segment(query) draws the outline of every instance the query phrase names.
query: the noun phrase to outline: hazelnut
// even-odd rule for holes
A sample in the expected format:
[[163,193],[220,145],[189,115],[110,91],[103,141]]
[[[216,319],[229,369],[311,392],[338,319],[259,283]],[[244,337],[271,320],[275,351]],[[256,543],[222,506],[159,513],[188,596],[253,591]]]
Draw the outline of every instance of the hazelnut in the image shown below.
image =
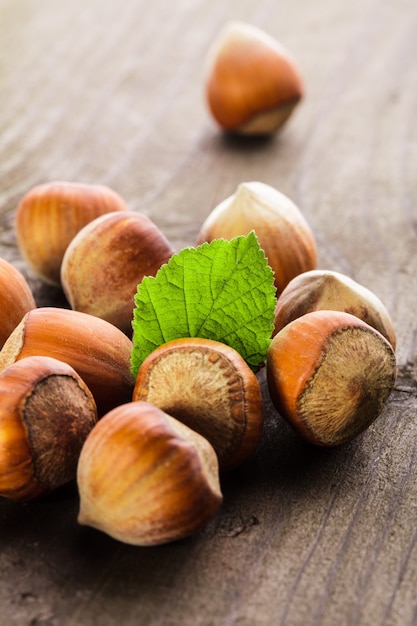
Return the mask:
[[304,90],[302,77],[294,59],[287,49],[270,35],[255,26],[241,22],[231,22],[225,26],[213,43],[208,55],[205,87],[208,106],[214,118],[222,129],[245,134],[270,134],[282,127],[302,98]]
[[18,246],[23,257],[32,270],[46,282],[56,286],[60,286],[60,267],[65,250],[76,233],[86,224],[100,215],[110,212],[127,210],[124,200],[114,191],[103,185],[93,185],[71,182],[54,181],[33,187],[21,200],[16,211],[15,226]]
[[50,307],[41,307],[27,313],[5,343],[0,353],[0,371],[16,361],[28,356],[48,356],[62,360],[72,366],[86,383],[93,395],[97,405],[99,416],[118,405],[131,399],[134,384],[134,380],[130,370],[130,360],[132,349],[132,342],[124,333],[108,322],[82,312]]
[[77,478],[80,500],[79,523],[93,527],[124,543],[143,546],[156,545],[183,538],[197,531],[215,515],[222,501],[216,455],[210,444],[202,437],[159,409],[146,402],[132,402],[117,407],[102,418],[88,436],[79,459]]
[[297,206],[286,196],[271,186],[261,182],[245,182],[240,184],[235,192],[215,207],[203,223],[197,238],[197,243],[209,242],[218,238],[230,239],[239,235],[246,235],[253,230],[256,234],[260,245],[264,251],[269,263],[275,274],[275,284],[278,295],[293,277],[303,272],[317,268],[317,254],[315,238],[305,218]]
[[61,281],[64,292],[72,308],[107,320],[131,337],[135,293],[138,285],[145,276],[154,276],[162,265],[168,261],[174,251],[164,236],[154,223],[145,215],[132,212],[118,212],[101,216],[82,228],[69,245],[64,256],[61,269]]
[[393,388],[396,377],[396,362],[394,350],[389,342],[376,330],[357,317],[345,312],[324,310],[307,313],[289,323],[275,335],[270,345],[267,357],[267,382],[272,401],[279,413],[304,438],[315,445],[334,446],[348,442],[368,428],[380,414]]
[[145,359],[139,369],[132,399],[148,401],[182,422],[203,436],[211,443],[217,454],[221,470],[228,470],[236,467],[252,456],[257,448],[262,434],[263,422],[263,408],[260,387],[256,376],[238,352],[224,344],[210,339],[192,338],[181,338],[169,342],[156,349]]
[[29,285],[24,277],[18,269],[4,259],[0,258],[0,350],[11,333],[20,322],[24,315],[29,311],[36,308],[35,300]]
[[316,310],[335,310],[350,313],[358,317],[380,332],[391,344],[395,351],[396,343],[396,336],[393,324],[389,314],[383,303],[373,292],[344,274],[334,271],[317,269],[305,272],[293,278],[280,295],[278,299],[275,312],[274,335],[291,321],[304,314]]
[[47,495],[75,478],[79,454],[87,436],[97,420],[97,410],[92,394],[78,374],[67,364],[53,358],[32,356],[22,359],[8,367],[0,373],[0,496],[16,500],[31,500]]

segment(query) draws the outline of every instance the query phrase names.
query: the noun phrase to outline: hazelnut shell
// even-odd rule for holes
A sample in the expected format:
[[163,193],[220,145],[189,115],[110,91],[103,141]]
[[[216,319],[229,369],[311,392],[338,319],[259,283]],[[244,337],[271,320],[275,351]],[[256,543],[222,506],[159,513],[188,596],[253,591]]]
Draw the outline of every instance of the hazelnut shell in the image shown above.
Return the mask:
[[325,446],[336,446],[352,440],[372,424],[382,411],[395,383],[396,375],[396,359],[392,346],[378,331],[353,315],[343,312],[323,310],[305,314],[286,325],[272,340],[267,357],[267,382],[272,401],[280,414],[304,438],[313,444]]
[[17,268],[4,259],[0,258],[0,350],[5,342],[27,312],[37,307],[36,303],[30,287],[25,278]]
[[162,265],[167,262],[173,253],[173,249],[158,227],[144,214],[127,211],[107,214],[97,218],[82,228],[70,243],[64,255],[61,268],[61,283],[68,301],[73,309],[99,317],[115,325],[128,335],[132,336],[132,324],[134,304],[134,296],[137,290],[137,286],[145,276],[154,276]]
[[206,97],[209,109],[219,126],[225,130],[246,134],[271,134],[283,126],[304,94],[304,85],[298,66],[289,51],[278,41],[262,30],[252,25],[241,22],[230,22],[222,30],[213,43],[207,57],[206,82]]
[[97,411],[93,396],[81,378],[71,366],[56,359],[40,356],[33,356],[22,359],[0,372],[0,496],[16,500],[33,500],[47,495],[67,483],[75,479],[78,460],[81,449],[88,434],[97,421]]
[[303,272],[317,268],[317,249],[314,235],[306,219],[301,211],[291,199],[270,185],[257,181],[241,182],[235,192],[217,205],[206,218],[201,227],[197,237],[197,244],[219,238],[230,239],[239,235],[247,235],[253,230],[256,234],[259,242],[275,275],[275,284],[278,296],[291,279]]
[[396,335],[393,323],[389,314],[383,303],[373,292],[344,274],[334,271],[317,269],[300,274],[290,281],[278,299],[275,312],[274,335],[291,321],[304,314],[317,310],[331,310],[342,311],[355,315],[380,332],[391,344],[395,351],[396,345]]
[[127,210],[127,206],[121,196],[107,186],[63,181],[54,181],[35,186],[23,197],[17,208],[15,220],[15,227],[18,246],[23,257],[32,270],[44,281],[55,286],[60,286],[60,269],[64,253],[71,240],[82,227],[100,215],[110,212]]
[[160,544],[186,537],[196,532],[216,514],[222,501],[216,455],[210,444],[202,437],[156,407],[146,402],[131,402],[115,408],[99,421],[88,437],[81,453],[78,466],[77,480],[80,497],[79,523],[91,526],[122,542],[134,545],[147,546]]
[[196,338],[180,338],[169,342],[154,350],[144,361],[139,369],[133,394],[133,400],[148,401],[187,425],[210,441],[218,456],[220,469],[224,471],[237,467],[252,456],[258,447],[263,430],[263,408],[260,387],[257,377],[237,351],[223,343],[208,339]]

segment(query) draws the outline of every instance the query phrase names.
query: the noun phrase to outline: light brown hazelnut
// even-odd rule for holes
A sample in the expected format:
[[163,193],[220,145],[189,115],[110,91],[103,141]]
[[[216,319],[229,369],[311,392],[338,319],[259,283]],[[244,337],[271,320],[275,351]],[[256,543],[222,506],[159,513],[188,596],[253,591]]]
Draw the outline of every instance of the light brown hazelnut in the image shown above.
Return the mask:
[[243,134],[272,134],[284,125],[303,96],[304,90],[302,77],[294,58],[284,46],[264,31],[252,25],[241,22],[231,22],[225,26],[214,41],[208,54],[205,86],[207,103],[214,119],[222,129]]
[[316,310],[335,310],[350,313],[361,319],[380,332],[391,344],[395,351],[396,343],[396,335],[392,320],[386,308],[382,302],[373,292],[344,274],[334,271],[317,269],[305,272],[292,279],[278,298],[275,312],[274,335],[291,321],[304,314]]
[[118,212],[101,216],[82,228],[69,245],[64,256],[61,269],[61,281],[64,292],[72,308],[107,320],[131,337],[134,303],[134,296],[137,290],[137,286],[145,276],[154,276],[162,265],[168,261],[174,251],[160,230],[146,215],[133,212]]
[[256,234],[260,244],[275,275],[275,284],[278,295],[293,277],[303,272],[317,268],[317,252],[315,238],[312,231],[300,209],[286,196],[273,187],[264,183],[254,181],[241,183],[233,194],[221,202],[213,209],[204,222],[197,237],[197,244],[219,238],[230,239],[239,235],[247,235],[253,230]]
[[202,437],[161,410],[146,402],[132,402],[117,407],[102,418],[88,436],[79,459],[77,478],[80,500],[79,523],[93,527],[124,543],[142,546],[156,545],[184,538],[196,532],[216,514],[222,501],[216,455],[210,444]]
[[0,373],[0,496],[16,500],[33,500],[47,495],[76,478],[76,470],[80,451],[88,434],[97,421],[97,411],[93,396],[79,375],[67,364],[53,358],[32,356],[22,359],[8,367]]
[[31,269],[46,282],[56,286],[60,286],[60,267],[65,250],[72,239],[82,227],[100,215],[110,212],[127,210],[127,206],[121,196],[107,186],[63,181],[54,181],[33,187],[22,199],[17,207],[15,227],[18,246],[23,257]]

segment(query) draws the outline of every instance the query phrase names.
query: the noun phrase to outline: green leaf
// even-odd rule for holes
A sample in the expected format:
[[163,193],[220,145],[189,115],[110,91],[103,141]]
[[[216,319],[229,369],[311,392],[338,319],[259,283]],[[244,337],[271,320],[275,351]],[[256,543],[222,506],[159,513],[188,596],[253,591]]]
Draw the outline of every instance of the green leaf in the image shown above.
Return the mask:
[[132,326],[134,331],[131,365],[132,373],[136,376],[140,365],[151,352],[164,343],[180,337],[198,337],[212,339],[225,343],[237,350],[254,370],[265,360],[273,329],[276,300],[273,273],[259,244],[256,234],[252,231],[249,235],[236,237],[231,240],[217,239],[194,248],[186,248],[171,257],[168,263],[162,266],[155,277],[147,277],[138,285]]

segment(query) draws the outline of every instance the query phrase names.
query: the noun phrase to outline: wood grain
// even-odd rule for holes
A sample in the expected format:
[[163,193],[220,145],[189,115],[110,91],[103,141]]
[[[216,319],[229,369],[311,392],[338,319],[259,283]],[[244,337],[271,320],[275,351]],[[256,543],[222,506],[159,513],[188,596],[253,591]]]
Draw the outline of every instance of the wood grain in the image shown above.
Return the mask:
[[[199,535],[175,544],[148,549],[130,547],[77,524],[78,497],[74,485],[43,502],[24,505],[0,502],[0,599],[2,618],[7,625],[266,626],[411,626],[417,624],[417,485],[414,474],[417,461],[417,173],[417,5],[414,0],[352,0],[348,3],[257,0],[180,0],[170,4],[159,0],[105,1],[0,0],[0,254],[17,265],[29,280],[39,304],[63,304],[62,292],[43,286],[24,264],[16,245],[12,218],[20,197],[36,183],[60,179],[105,183],[119,192],[133,210],[143,211],[157,223],[177,249],[194,243],[200,224],[212,208],[245,180],[263,180],[289,195],[304,212],[318,240],[320,266],[345,272],[374,291],[387,304],[398,334],[399,381],[381,418],[358,440],[337,450],[314,449],[301,442],[272,409],[267,396],[264,375],[260,374],[266,405],[266,435],[254,460],[222,479],[225,501],[219,515]],[[204,64],[208,47],[221,26],[229,19],[243,19],[266,29],[291,49],[305,75],[306,97],[282,132],[270,141],[238,141],[221,135],[208,114],[203,97]]]

